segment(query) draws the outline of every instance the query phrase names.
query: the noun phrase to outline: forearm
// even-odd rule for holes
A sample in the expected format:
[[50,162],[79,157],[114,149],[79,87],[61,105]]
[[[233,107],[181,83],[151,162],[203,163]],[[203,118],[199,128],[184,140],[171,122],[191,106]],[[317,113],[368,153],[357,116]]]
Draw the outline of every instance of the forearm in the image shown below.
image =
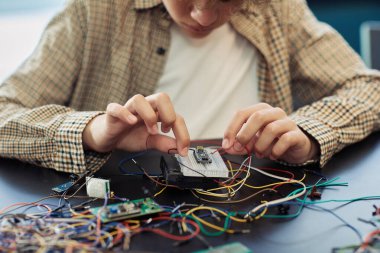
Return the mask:
[[89,169],[98,169],[108,159],[108,154],[101,154],[93,152],[84,152],[82,141],[82,132],[88,122],[94,117],[103,112],[76,112],[69,108],[57,105],[48,105],[30,109],[21,106],[4,98],[0,98],[0,152],[1,156],[9,158],[14,158],[41,166],[55,169],[61,171],[79,173]]
[[335,94],[324,98],[307,106],[301,108],[291,116],[299,126],[316,139],[319,143],[321,152],[320,165],[322,166],[336,153],[348,145],[360,141],[371,133],[379,128],[380,122],[380,75],[373,73],[372,75],[368,69],[368,74],[356,77],[347,81]]
[[331,157],[347,145],[360,141],[379,127],[380,96],[380,73],[367,68],[360,58],[336,31],[326,24],[319,22],[307,7],[305,0],[292,0],[294,7],[298,10],[290,19],[288,29],[290,60],[289,66],[292,74],[291,80],[293,96],[298,103],[305,105],[292,114],[291,118],[306,132],[318,142],[320,147],[320,166],[324,166]]

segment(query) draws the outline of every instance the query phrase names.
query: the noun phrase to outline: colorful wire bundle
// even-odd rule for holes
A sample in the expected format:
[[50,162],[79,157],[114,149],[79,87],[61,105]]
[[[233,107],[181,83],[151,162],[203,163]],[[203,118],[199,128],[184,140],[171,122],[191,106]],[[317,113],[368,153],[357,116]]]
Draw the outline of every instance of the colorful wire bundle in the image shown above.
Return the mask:
[[[379,241],[380,231],[378,227],[363,239],[358,230],[336,214],[333,210],[324,208],[322,204],[330,202],[343,202],[347,204],[356,201],[371,199],[380,199],[379,196],[360,197],[348,200],[306,200],[312,190],[329,187],[343,187],[349,184],[337,182],[339,178],[328,180],[322,175],[316,183],[309,185],[305,184],[306,172],[296,179],[296,175],[289,171],[271,168],[257,168],[252,166],[252,157],[248,156],[235,170],[230,161],[226,160],[230,175],[228,179],[218,181],[219,186],[209,190],[197,189],[191,190],[191,194],[204,203],[210,203],[219,205],[215,206],[184,203],[172,206],[161,206],[166,210],[157,217],[141,220],[126,220],[118,222],[102,223],[101,218],[102,207],[96,215],[90,214],[88,204],[95,200],[84,196],[77,196],[78,190],[68,197],[66,191],[61,195],[55,195],[30,203],[16,203],[0,210],[0,251],[34,251],[38,252],[53,251],[65,251],[69,252],[84,251],[95,252],[113,249],[119,247],[123,250],[128,250],[132,239],[140,234],[149,232],[173,241],[182,242],[198,239],[207,247],[212,247],[203,236],[218,236],[226,234],[250,233],[249,223],[259,219],[275,219],[294,218],[300,215],[304,208],[329,213],[338,219],[357,234],[361,244],[348,246],[345,249],[353,249],[363,253],[367,249],[374,248],[373,241]],[[160,177],[150,175],[135,159],[145,153],[140,153],[121,162],[120,166],[131,160],[141,171],[140,175],[144,175],[161,188],[153,196],[157,197],[169,187],[178,188],[178,186],[166,184]],[[249,200],[254,197],[260,200],[259,204],[251,206],[249,210],[234,211],[224,210],[220,205],[239,203]],[[298,207],[297,212],[282,214],[273,214],[273,207],[279,207],[283,205],[293,205]],[[251,185],[247,182],[259,174],[275,181],[264,185]],[[42,203],[49,198],[55,198],[59,200],[57,205]],[[89,199],[78,205],[73,205],[70,201],[81,198]],[[370,222],[380,223],[380,212]],[[121,198],[111,195],[111,198],[126,202],[127,198]],[[272,193],[272,199],[263,197],[265,193]],[[105,208],[109,200],[106,195],[103,208]],[[129,175],[127,170],[123,167],[122,172]],[[39,210],[31,214],[31,208]],[[287,190],[283,190],[283,185],[288,185]],[[24,208],[23,212],[17,211]]]

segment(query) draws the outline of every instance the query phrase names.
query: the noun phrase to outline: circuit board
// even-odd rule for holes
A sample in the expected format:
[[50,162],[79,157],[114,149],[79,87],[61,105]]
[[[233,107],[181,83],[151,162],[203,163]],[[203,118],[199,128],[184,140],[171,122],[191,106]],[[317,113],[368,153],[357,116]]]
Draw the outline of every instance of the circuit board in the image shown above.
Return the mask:
[[229,172],[226,165],[223,160],[223,159],[216,148],[198,146],[195,150],[194,148],[189,149],[188,156],[184,157],[177,154],[175,155],[162,155],[161,158],[160,165],[164,179],[168,184],[175,185],[182,189],[209,189],[218,187],[218,180],[228,178]]
[[111,222],[112,221],[129,219],[144,216],[156,214],[164,211],[155,201],[150,198],[142,198],[144,199],[139,199],[118,203],[108,205],[105,207],[100,207],[90,208],[91,214],[98,215],[100,211],[100,218],[103,223]]
[[75,182],[70,181],[69,182],[58,185],[52,188],[52,192],[53,191],[57,193],[60,194],[66,191],[75,184],[73,183]]
[[180,164],[181,171],[184,176],[191,177],[199,177],[222,178],[228,178],[228,169],[219,153],[215,148],[204,147],[197,147],[197,149],[190,149],[187,157],[183,157],[179,155],[175,155],[177,159]]

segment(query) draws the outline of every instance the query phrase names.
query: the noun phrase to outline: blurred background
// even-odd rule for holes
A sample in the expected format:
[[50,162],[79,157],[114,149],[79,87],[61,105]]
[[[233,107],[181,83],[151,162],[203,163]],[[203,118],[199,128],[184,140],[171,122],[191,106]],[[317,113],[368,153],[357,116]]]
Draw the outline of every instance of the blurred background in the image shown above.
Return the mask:
[[[18,67],[33,50],[36,45],[43,30],[49,20],[59,9],[63,7],[65,0],[0,0],[0,83]],[[348,42],[363,58],[369,66],[380,69],[380,0],[306,0],[318,19],[329,24],[339,31]]]

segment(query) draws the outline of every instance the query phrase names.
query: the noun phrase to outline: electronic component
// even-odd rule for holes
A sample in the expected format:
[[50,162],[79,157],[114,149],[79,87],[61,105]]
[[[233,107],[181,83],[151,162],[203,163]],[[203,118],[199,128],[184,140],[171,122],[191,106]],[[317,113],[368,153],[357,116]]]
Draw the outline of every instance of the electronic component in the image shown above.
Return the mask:
[[277,214],[280,215],[289,215],[289,212],[290,206],[286,204],[279,204],[277,207]]
[[195,253],[252,253],[252,251],[244,245],[238,242],[234,242],[232,243],[231,243],[216,247],[209,249],[192,252]]
[[203,146],[197,146],[196,150],[194,150],[194,156],[197,162],[200,163],[211,163],[212,161],[206,150],[205,150]]
[[322,195],[322,193],[318,191],[316,186],[313,186],[311,191],[309,195],[307,197],[311,199],[312,201],[316,200],[320,200]]
[[106,179],[87,177],[86,178],[86,186],[87,194],[89,197],[100,198],[105,198],[105,196],[109,197],[110,195],[110,181]]
[[52,191],[57,192],[55,193],[61,194],[68,190],[68,189],[74,185],[74,182],[70,181],[65,183],[64,183],[56,186],[52,188]]
[[101,207],[91,208],[90,210],[94,215],[98,215],[100,211],[100,218],[103,223],[119,220],[123,220],[133,218],[150,215],[156,214],[164,211],[155,201],[150,198],[143,198],[145,199],[140,199],[128,201],[120,203],[112,204],[108,205],[105,207]]
[[218,186],[218,180],[228,178],[228,170],[222,158],[215,148],[204,148],[203,151],[212,162],[199,162],[193,154],[197,150],[190,149],[187,157],[182,157],[179,155],[162,155],[160,166],[167,184],[175,185],[183,189],[192,189],[196,188],[203,189],[210,189]]
[[375,205],[372,206],[376,209],[374,210],[376,211],[372,212],[372,216],[376,216],[380,215],[380,208],[379,208]]

